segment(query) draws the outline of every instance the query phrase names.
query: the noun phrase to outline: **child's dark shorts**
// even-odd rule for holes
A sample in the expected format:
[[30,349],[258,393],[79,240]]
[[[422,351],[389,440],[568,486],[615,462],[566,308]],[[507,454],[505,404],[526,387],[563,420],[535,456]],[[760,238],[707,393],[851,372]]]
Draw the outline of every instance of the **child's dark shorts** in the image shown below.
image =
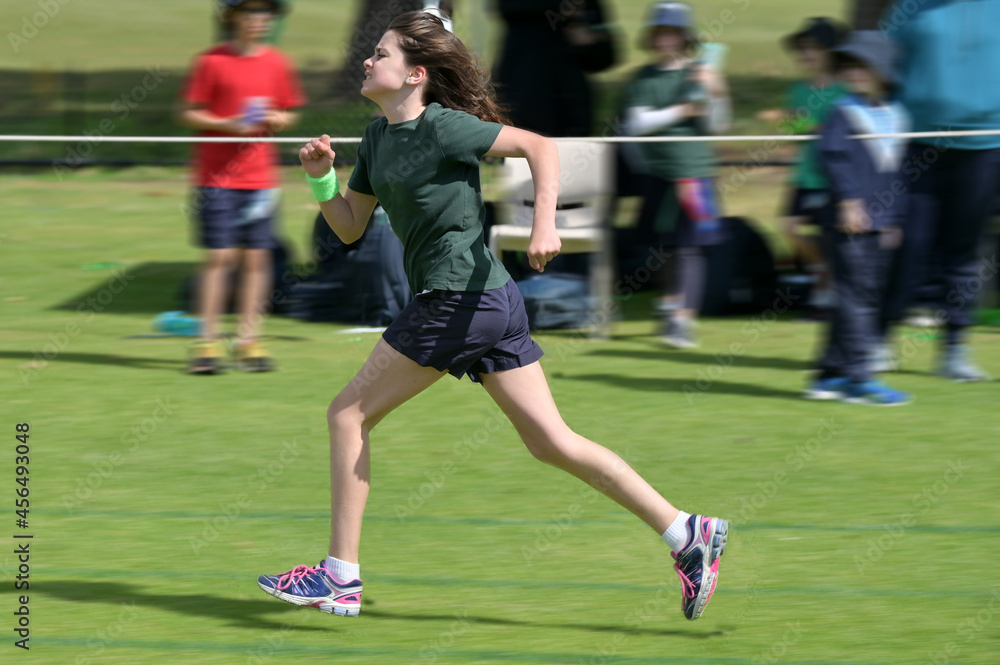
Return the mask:
[[475,383],[480,381],[479,375],[526,366],[539,360],[544,352],[531,338],[523,300],[514,282],[510,279],[505,286],[493,290],[466,292],[434,290],[416,296],[397,316],[383,334],[383,339],[393,348],[422,366],[448,372],[460,379],[466,373]]
[[276,246],[272,229],[275,209],[278,201],[278,190],[272,189],[249,190],[214,187],[199,187],[194,190],[193,208],[198,225],[197,231],[197,244],[208,249],[226,249],[243,247],[249,249],[271,249]]
[[831,201],[830,191],[825,189],[815,189],[797,188],[792,191],[787,206],[787,215],[794,217],[808,217],[809,223],[821,225],[824,213],[829,206]]

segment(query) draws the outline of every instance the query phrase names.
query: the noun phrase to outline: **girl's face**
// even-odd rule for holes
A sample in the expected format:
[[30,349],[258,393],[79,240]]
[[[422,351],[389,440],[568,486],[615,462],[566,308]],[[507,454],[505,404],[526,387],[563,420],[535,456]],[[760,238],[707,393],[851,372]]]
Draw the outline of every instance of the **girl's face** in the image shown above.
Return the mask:
[[839,68],[839,76],[854,94],[869,97],[878,96],[881,90],[881,81],[874,72],[861,62],[854,60],[845,60]]
[[810,38],[803,38],[798,41],[795,48],[794,57],[797,64],[801,70],[810,75],[815,75],[828,70],[828,65],[830,57],[829,53],[821,44]]
[[406,62],[399,44],[399,36],[392,31],[387,31],[375,47],[375,55],[364,61],[365,75],[361,90],[362,95],[376,102],[386,94],[401,91],[406,84],[406,80],[412,74],[412,68]]
[[650,38],[652,49],[662,56],[674,56],[683,53],[687,45],[687,41],[685,31],[680,28],[669,26],[657,26],[652,29]]

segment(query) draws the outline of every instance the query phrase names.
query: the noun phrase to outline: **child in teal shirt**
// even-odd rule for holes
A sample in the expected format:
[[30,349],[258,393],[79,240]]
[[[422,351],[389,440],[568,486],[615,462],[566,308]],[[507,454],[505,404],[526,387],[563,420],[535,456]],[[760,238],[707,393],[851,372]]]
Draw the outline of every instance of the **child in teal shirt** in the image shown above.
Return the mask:
[[[799,68],[808,77],[791,84],[788,93],[788,106],[782,128],[793,134],[817,134],[832,106],[847,90],[834,76],[832,51],[842,39],[843,29],[829,18],[812,18],[797,32],[785,38],[784,45],[793,55]],[[817,235],[804,235],[801,230],[808,225],[817,225],[817,215],[829,201],[829,188],[826,177],[819,164],[816,141],[800,142],[798,163],[789,182],[789,193],[784,214],[783,230],[790,244],[815,279],[810,304],[818,310],[827,310],[833,305],[830,272]]]

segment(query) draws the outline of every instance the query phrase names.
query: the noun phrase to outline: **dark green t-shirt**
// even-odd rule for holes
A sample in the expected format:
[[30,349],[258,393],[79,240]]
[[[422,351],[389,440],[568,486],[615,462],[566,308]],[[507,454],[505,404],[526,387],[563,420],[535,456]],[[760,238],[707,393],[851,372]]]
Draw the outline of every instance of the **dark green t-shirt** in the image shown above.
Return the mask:
[[[797,81],[790,86],[788,96],[788,107],[792,120],[785,123],[788,130],[796,134],[809,134],[818,133],[828,116],[835,102],[848,91],[844,84],[837,82],[826,88],[817,88],[804,81]],[[791,180],[797,187],[805,189],[827,189],[828,185],[825,175],[819,163],[818,141],[799,142],[799,162],[792,175]]]
[[357,164],[348,185],[353,191],[375,196],[385,210],[393,230],[404,246],[404,267],[413,294],[427,290],[478,291],[498,288],[509,282],[510,276],[486,245],[484,237],[485,210],[481,192],[479,166],[481,158],[493,145],[503,125],[483,121],[472,115],[432,103],[414,120],[390,125],[384,117],[376,120],[365,129],[359,149]]
[[[714,154],[708,142],[647,142],[639,144],[645,165],[650,174],[669,180],[712,177],[714,165]],[[641,68],[627,90],[624,107],[649,107],[660,109],[685,102],[691,85],[688,81],[690,69],[665,70],[654,64]],[[678,123],[664,128],[648,136],[697,136],[705,134],[697,118],[688,118]]]

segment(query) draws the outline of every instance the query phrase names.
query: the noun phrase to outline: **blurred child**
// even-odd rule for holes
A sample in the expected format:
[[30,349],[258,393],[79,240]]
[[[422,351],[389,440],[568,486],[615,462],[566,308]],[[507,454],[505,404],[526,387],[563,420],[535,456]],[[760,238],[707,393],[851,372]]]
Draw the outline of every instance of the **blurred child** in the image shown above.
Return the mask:
[[[843,29],[829,18],[812,18],[797,32],[785,38],[784,45],[792,55],[805,78],[793,83],[788,89],[788,107],[783,125],[794,134],[813,134],[822,126],[834,102],[842,96],[846,88],[834,75],[834,62],[832,50],[840,43]],[[789,183],[789,197],[782,229],[796,253],[804,262],[806,269],[814,279],[809,305],[818,310],[827,311],[834,303],[829,269],[818,235],[802,235],[803,226],[820,224],[819,212],[825,208],[830,196],[825,175],[819,165],[817,142],[800,142],[798,164]]]
[[832,266],[836,301],[829,327],[827,343],[820,362],[820,374],[805,392],[810,399],[841,399],[849,402],[889,406],[909,403],[909,396],[870,378],[869,356],[874,344],[878,318],[884,296],[885,272],[890,246],[898,243],[899,229],[905,210],[907,180],[901,176],[906,142],[897,138],[854,139],[857,134],[894,134],[908,131],[909,117],[901,105],[889,99],[895,85],[893,70],[893,49],[878,31],[859,31],[852,34],[846,44],[835,49],[838,70],[850,92],[836,103],[821,134],[819,149],[820,162],[829,179],[831,201],[824,216],[824,237]]
[[[673,259],[661,271],[664,281],[664,295],[660,308],[665,317],[662,341],[675,349],[696,347],[695,323],[702,302],[705,280],[705,258],[701,248],[721,243],[723,237],[714,186],[715,155],[711,146],[704,142],[645,142],[637,145],[646,177],[639,226],[657,230],[663,246],[674,250]],[[681,2],[656,2],[650,8],[643,46],[654,53],[654,62],[640,69],[627,89],[623,115],[627,133],[636,136],[687,137],[719,132],[728,126],[730,111],[727,85],[717,68],[698,61],[699,43],[693,32],[693,18],[690,6]]]
[[[924,295],[923,301],[934,305],[933,316],[926,322],[941,328],[941,343],[935,363],[935,374],[955,382],[989,381],[991,376],[972,359],[972,331],[985,276],[996,273],[995,256],[983,255],[981,243],[994,217],[1000,185],[1000,134],[914,138],[907,159],[912,168],[911,204],[901,253],[898,298],[893,299],[886,323],[903,318],[911,296],[919,293],[927,281],[939,287]],[[901,101],[912,114],[915,132],[961,130],[976,132],[1000,129],[1000,3],[955,1],[897,2],[888,7],[879,24],[900,48]],[[891,357],[888,336],[882,357]]]
[[[188,371],[197,374],[215,374],[224,370],[223,354],[218,341],[218,320],[228,299],[230,271],[240,265],[238,290],[240,317],[234,349],[235,365],[247,371],[274,370],[274,364],[259,342],[260,326],[272,278],[271,255],[274,245],[273,222],[278,203],[277,153],[273,145],[261,143],[203,143],[197,145],[195,161],[195,209],[198,216],[200,241],[207,251],[197,291],[198,308],[203,321],[202,339],[194,345]],[[265,44],[274,17],[285,9],[283,0],[225,0],[222,5],[232,39],[199,55],[183,92],[182,122],[205,136],[260,136],[288,129],[297,119],[291,109],[306,103],[295,71],[281,51]]]

